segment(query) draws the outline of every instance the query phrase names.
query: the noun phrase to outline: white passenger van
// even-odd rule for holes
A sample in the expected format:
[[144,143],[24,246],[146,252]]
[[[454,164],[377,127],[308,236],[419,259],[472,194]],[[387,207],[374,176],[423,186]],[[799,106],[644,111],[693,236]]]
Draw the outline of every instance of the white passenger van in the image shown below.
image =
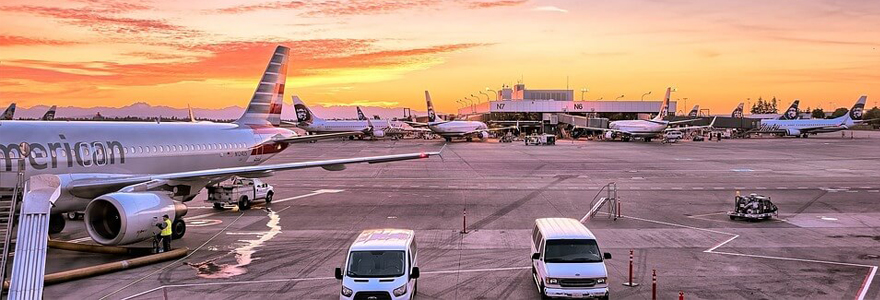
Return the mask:
[[577,220],[566,218],[545,218],[536,220],[532,235],[531,252],[533,276],[542,299],[553,298],[585,298],[608,299],[609,295],[607,280],[607,271],[603,259],[611,259],[610,253],[601,253],[593,233]]
[[418,251],[414,236],[414,231],[402,229],[378,229],[363,231],[350,247],[345,261],[344,268],[335,268],[335,277],[342,282],[340,300],[392,300],[413,299],[417,292],[417,280],[419,276],[418,259]]

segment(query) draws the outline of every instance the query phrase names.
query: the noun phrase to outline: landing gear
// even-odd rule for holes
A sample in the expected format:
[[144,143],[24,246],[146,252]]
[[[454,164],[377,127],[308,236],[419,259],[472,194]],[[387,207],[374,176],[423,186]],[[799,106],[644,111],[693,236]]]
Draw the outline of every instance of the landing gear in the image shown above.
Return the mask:
[[247,196],[242,196],[238,202],[239,209],[242,210],[249,210],[251,206],[251,202],[248,198]]
[[445,141],[448,142],[452,142],[452,138],[450,137],[445,137]]
[[648,137],[645,137],[644,140],[646,142],[651,142],[652,138]]
[[62,214],[52,214],[50,215],[49,224],[49,233],[52,234],[60,233],[64,228],[66,224],[66,220]]
[[186,231],[186,226],[185,221],[181,218],[179,218],[173,222],[172,223],[172,239],[179,239],[183,237]]
[[468,142],[472,142],[473,140],[473,138],[471,137],[467,137],[466,140]]

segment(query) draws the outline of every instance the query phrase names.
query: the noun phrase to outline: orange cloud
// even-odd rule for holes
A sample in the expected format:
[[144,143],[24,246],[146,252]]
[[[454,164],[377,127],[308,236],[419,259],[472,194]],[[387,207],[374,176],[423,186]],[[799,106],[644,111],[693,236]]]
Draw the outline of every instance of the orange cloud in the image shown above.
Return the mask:
[[143,19],[120,16],[120,14],[128,13],[150,8],[144,5],[120,3],[116,4],[93,6],[88,6],[80,8],[65,8],[25,5],[0,7],[0,11],[31,14],[63,20],[71,24],[89,28],[98,32],[135,33],[160,33],[191,36],[194,32],[185,28],[160,19]]
[[19,36],[15,36],[3,35],[0,38],[0,46],[31,46],[44,45],[57,46],[79,44],[79,42],[71,41],[53,40],[51,39],[33,38]]
[[510,6],[515,6],[523,4],[529,0],[501,0],[500,1],[478,2],[471,3],[467,6],[472,9],[485,8],[503,7]]
[[[265,65],[267,56],[278,43],[270,42],[235,42],[200,47],[202,50],[209,51],[210,55],[192,58],[192,62],[176,62],[125,64],[104,61],[67,63],[33,60],[11,60],[0,66],[0,71],[6,79],[15,79],[51,83],[66,83],[77,82],[95,84],[126,85],[149,85],[212,79],[228,79],[255,78],[258,74],[255,66]],[[313,75],[335,69],[353,69],[412,64],[428,60],[435,54],[451,52],[479,46],[481,44],[454,44],[412,49],[392,50],[372,50],[375,40],[341,39],[290,41],[279,43],[292,46],[291,67],[288,76]],[[128,54],[136,55],[155,56],[151,53],[135,53]],[[158,57],[173,58],[173,55],[154,54]]]

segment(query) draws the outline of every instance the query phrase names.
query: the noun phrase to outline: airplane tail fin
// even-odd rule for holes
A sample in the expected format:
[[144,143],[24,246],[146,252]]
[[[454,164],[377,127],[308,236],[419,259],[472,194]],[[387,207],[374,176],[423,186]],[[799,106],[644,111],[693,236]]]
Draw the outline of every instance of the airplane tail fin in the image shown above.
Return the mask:
[[433,105],[429,92],[426,89],[425,94],[428,113],[428,120],[429,122],[433,122],[442,121],[436,114]]
[[295,110],[297,119],[298,122],[307,123],[311,123],[316,120],[320,120],[320,118],[315,115],[307,106],[297,95],[293,95],[292,98],[294,105]]
[[734,118],[743,118],[744,114],[743,113],[743,109],[744,103],[739,103],[739,104],[736,109],[732,112],[731,117]]
[[787,110],[777,119],[782,120],[792,120],[797,119],[797,118],[799,114],[799,100],[794,100],[793,102]]
[[358,120],[367,120],[367,118],[358,105],[357,108],[356,106],[358,116]]
[[288,47],[279,45],[276,48],[261,78],[249,104],[244,113],[235,123],[241,124],[258,125],[270,125],[279,126],[281,122],[281,114],[283,103],[283,97],[290,51]]
[[850,120],[857,121],[862,120],[865,106],[867,99],[867,95],[862,95],[850,110],[845,115],[838,118],[839,119]]
[[11,103],[9,106],[0,117],[0,120],[12,120],[14,116],[16,105],[15,103]]
[[654,119],[654,121],[662,121],[668,114],[672,89],[672,87],[668,87],[659,112],[658,114]]
[[49,110],[42,116],[41,120],[47,121],[52,120],[54,120],[56,112],[57,107],[56,105],[52,105]]
[[699,105],[695,105],[690,112],[689,112],[687,116],[690,117],[697,117],[699,113]]

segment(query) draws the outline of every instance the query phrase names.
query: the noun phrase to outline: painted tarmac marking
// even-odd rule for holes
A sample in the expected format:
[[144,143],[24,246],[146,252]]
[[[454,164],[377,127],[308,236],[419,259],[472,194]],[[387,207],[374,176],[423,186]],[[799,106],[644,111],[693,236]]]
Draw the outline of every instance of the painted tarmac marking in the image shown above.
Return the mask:
[[792,261],[838,265],[856,267],[862,267],[869,268],[869,272],[863,281],[856,299],[863,300],[866,296],[878,268],[878,266],[842,262],[784,257],[736,253],[716,251],[719,248],[729,243],[741,235],[731,233],[718,231],[704,228],[700,228],[681,224],[645,219],[624,215],[621,217],[653,223],[667,225],[675,227],[687,228],[701,231],[721,234],[730,236],[730,238],[702,252],[707,253],[754,258],[759,258],[775,260]]
[[273,201],[272,203],[280,203],[288,201],[300,199],[312,196],[328,193],[339,193],[344,191],[345,190],[337,189],[319,189],[321,190],[316,190],[311,193],[292,197],[282,199]]

